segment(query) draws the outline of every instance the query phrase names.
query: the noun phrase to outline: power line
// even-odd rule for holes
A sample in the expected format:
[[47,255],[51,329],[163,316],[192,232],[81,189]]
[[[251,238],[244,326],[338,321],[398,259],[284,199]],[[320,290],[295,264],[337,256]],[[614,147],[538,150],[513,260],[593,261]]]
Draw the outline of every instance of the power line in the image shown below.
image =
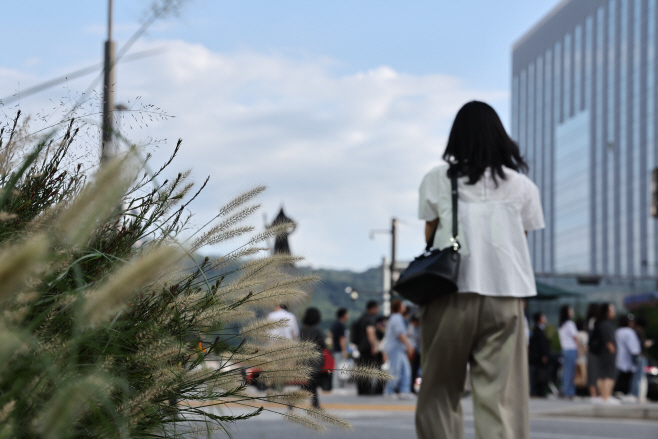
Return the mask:
[[[103,68],[103,63],[99,63],[74,71],[31,87],[10,96],[0,99],[3,105],[9,105],[21,99],[56,86],[71,80],[97,72]],[[127,55],[122,58],[122,61],[126,62],[138,60],[163,53],[167,49],[163,48],[146,50]]]
[[[148,17],[123,46],[117,55],[114,59],[114,63],[108,68],[113,68],[118,62],[126,56],[126,53],[132,46],[148,29],[156,20],[167,13],[175,10],[183,4],[186,0],[163,0],[163,4],[153,7],[153,13]],[[82,103],[84,98],[98,85],[104,74],[104,68],[95,80],[90,85],[63,119],[66,120],[77,110]]]

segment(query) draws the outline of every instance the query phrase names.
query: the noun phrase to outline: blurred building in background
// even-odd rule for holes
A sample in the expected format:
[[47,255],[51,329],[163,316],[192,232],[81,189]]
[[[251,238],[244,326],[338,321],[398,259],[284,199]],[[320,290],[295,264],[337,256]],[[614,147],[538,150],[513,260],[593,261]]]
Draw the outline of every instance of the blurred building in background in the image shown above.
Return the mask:
[[634,293],[656,289],[655,279],[658,274],[658,224],[651,214],[651,174],[657,163],[657,143],[656,132],[658,108],[656,96],[658,28],[658,0],[571,0],[562,2],[514,45],[512,75],[512,136],[519,144],[530,165],[530,176],[540,189],[547,225],[544,231],[531,233],[529,243],[534,266],[539,279],[567,286],[585,285],[620,304],[620,292]]

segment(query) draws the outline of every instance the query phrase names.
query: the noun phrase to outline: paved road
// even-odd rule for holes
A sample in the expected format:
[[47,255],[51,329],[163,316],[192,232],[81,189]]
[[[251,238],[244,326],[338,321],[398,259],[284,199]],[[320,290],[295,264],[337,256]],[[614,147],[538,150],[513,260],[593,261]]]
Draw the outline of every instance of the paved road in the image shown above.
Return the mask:
[[[265,415],[255,419],[236,424],[232,434],[235,439],[303,439],[316,437],[324,439],[345,439],[349,438],[370,439],[385,439],[414,438],[413,412],[386,413],[382,412],[339,413],[352,423],[354,429],[350,431],[334,429],[318,434],[271,415]],[[558,418],[534,418],[531,422],[531,439],[656,439],[658,435],[658,424],[654,421],[640,421]],[[472,417],[466,417],[465,434],[466,439],[475,439]],[[214,435],[216,439],[225,435]]]
[[[320,395],[320,401],[326,410],[341,417],[352,424],[353,430],[344,430],[332,427],[320,434],[290,422],[273,413],[264,413],[250,420],[236,423],[231,429],[234,439],[297,439],[318,437],[324,439],[385,439],[414,438],[414,402],[389,400],[378,397],[358,397],[352,393],[347,392],[339,395]],[[658,439],[658,421],[585,417],[561,416],[558,412],[566,410],[572,412],[588,409],[589,403],[584,401],[576,402],[553,400],[531,400],[531,439]],[[472,402],[469,397],[462,400],[465,417],[465,438],[470,439],[475,437],[472,412]],[[235,414],[244,413],[242,409],[232,406],[229,410]],[[215,434],[212,438],[223,438],[226,434]]]

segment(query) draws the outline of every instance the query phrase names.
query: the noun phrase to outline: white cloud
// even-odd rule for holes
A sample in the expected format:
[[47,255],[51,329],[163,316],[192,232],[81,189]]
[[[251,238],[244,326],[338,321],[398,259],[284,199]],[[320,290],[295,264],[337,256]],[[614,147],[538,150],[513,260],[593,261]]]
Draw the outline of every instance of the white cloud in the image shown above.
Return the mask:
[[41,60],[40,58],[36,57],[29,57],[29,58],[25,60],[25,66],[28,67],[34,67],[40,65],[42,61]]
[[[210,174],[210,184],[193,208],[201,221],[212,214],[222,202],[241,190],[263,182],[270,188],[262,198],[265,211],[271,220],[283,203],[287,214],[300,224],[291,238],[291,247],[315,266],[361,268],[380,264],[382,255],[389,255],[390,241],[385,235],[369,240],[369,230],[389,228],[392,215],[404,219],[399,236],[399,259],[409,259],[422,249],[422,224],[416,219],[416,190],[424,173],[439,162],[453,117],[461,105],[471,99],[485,100],[495,104],[507,99],[508,91],[474,89],[457,78],[437,74],[420,76],[406,74],[386,66],[342,76],[334,73],[335,60],[319,57],[296,58],[286,55],[253,52],[215,53],[202,46],[179,41],[161,41],[141,45],[136,50],[166,45],[168,49],[163,55],[119,66],[116,76],[118,91],[117,104],[142,95],[142,102],[154,104],[175,115],[176,119],[150,124],[149,130],[157,137],[168,137],[170,147],[179,136],[184,140],[179,166],[193,168],[198,181]],[[162,156],[170,152],[162,150],[157,153]],[[128,135],[144,136],[144,132]]]

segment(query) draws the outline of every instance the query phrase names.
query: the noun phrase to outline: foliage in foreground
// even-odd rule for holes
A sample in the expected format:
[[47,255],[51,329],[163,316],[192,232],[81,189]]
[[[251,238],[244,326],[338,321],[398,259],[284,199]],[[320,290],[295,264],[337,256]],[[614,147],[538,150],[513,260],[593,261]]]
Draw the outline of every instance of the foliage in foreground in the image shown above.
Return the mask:
[[[258,187],[226,203],[211,223],[183,243],[179,234],[191,226],[185,209],[196,195],[186,173],[179,173],[159,184],[178,151],[153,175],[131,153],[110,163],[93,175],[67,160],[78,131],[73,120],[65,131],[34,142],[15,120],[0,135],[0,347],[0,437],[39,438],[91,437],[187,437],[213,430],[227,430],[229,423],[269,410],[310,428],[323,429],[326,423],[348,426],[343,420],[307,406],[308,394],[300,390],[256,396],[248,394],[239,365],[258,366],[263,370],[261,378],[274,385],[308,378],[310,361],[320,355],[309,343],[274,340],[269,331],[286,322],[273,322],[257,318],[261,311],[281,302],[294,303],[303,300],[305,287],[317,280],[312,276],[295,277],[281,269],[298,260],[286,255],[266,256],[264,242],[282,232],[275,228],[259,233],[243,222],[259,208],[253,201],[264,188]],[[195,262],[191,255],[204,246],[238,239],[237,248],[218,259]],[[234,416],[226,408],[229,403],[252,408],[246,416]],[[380,372],[364,369],[349,372],[370,379]],[[301,406],[303,412],[288,413],[287,405]]]

